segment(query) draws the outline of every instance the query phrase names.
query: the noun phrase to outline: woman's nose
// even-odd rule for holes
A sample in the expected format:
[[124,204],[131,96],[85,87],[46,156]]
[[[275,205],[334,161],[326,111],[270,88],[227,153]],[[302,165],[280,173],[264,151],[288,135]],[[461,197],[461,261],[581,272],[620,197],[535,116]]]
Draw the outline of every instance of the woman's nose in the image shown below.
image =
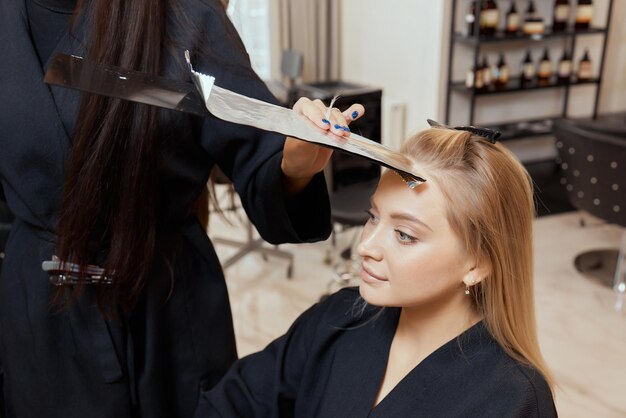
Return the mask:
[[379,243],[379,239],[376,228],[368,224],[363,230],[360,241],[357,247],[357,251],[359,255],[364,258],[371,258],[379,261],[382,257],[382,248]]

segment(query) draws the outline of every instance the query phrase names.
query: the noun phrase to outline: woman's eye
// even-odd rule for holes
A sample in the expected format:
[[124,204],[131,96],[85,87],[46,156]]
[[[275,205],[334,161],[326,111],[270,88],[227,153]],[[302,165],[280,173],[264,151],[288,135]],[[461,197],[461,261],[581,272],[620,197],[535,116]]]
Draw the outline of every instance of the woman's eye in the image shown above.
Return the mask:
[[399,230],[396,230],[397,235],[400,242],[401,241],[403,243],[412,243],[418,240],[414,237],[403,232]]
[[373,223],[377,221],[377,217],[369,210],[364,211],[367,213],[369,217],[368,222],[372,222]]

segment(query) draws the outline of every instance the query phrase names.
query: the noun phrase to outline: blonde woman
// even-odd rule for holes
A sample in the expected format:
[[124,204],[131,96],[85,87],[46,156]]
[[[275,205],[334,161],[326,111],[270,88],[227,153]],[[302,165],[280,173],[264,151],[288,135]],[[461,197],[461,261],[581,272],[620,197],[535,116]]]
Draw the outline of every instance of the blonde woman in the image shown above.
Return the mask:
[[361,283],[358,289],[343,289],[304,313],[284,336],[271,343],[265,350],[237,362],[216,388],[202,395],[196,417],[450,417],[553,417],[557,415],[552,396],[552,378],[540,352],[536,334],[533,296],[532,235],[533,203],[531,181],[526,171],[506,148],[494,141],[489,131],[469,127],[453,129],[438,126],[416,134],[405,143],[403,149],[427,181],[412,190],[394,171],[385,171],[371,200],[370,218],[364,228],[358,251],[362,259]]

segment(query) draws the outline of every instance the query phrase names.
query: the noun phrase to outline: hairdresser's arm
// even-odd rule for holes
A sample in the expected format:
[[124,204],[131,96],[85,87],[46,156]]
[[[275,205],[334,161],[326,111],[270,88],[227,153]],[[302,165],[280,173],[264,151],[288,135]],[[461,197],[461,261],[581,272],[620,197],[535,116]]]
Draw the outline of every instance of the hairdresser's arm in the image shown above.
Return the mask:
[[[312,242],[327,238],[331,231],[329,198],[323,173],[319,172],[329,157],[317,158],[310,165],[302,164],[302,145],[297,146],[294,153],[290,145],[285,148],[285,136],[247,126],[234,124],[210,117],[203,119],[200,132],[201,144],[209,157],[208,164],[216,163],[233,183],[247,214],[265,241],[274,244],[289,242]],[[278,102],[250,67],[250,62],[236,31],[219,2],[200,2],[198,10],[194,13],[203,29],[195,34],[198,38],[213,40],[200,48],[192,49],[194,66],[201,72],[214,76],[219,86],[246,96],[272,103]],[[285,170],[281,169],[283,162],[283,150],[287,153]],[[186,44],[193,45],[200,41],[189,40]]]
[[[281,163],[281,168],[284,175],[284,184],[286,196],[293,196],[302,191],[310,182],[314,175],[323,170],[327,164],[332,154],[332,149],[288,137],[283,148],[283,157]],[[361,104],[355,104],[343,112],[335,108],[330,110],[319,100],[312,101],[302,97],[293,107],[295,112],[309,119],[314,126],[323,131],[328,131],[333,134],[345,138],[351,134],[347,127],[353,121],[361,117],[365,110]]]

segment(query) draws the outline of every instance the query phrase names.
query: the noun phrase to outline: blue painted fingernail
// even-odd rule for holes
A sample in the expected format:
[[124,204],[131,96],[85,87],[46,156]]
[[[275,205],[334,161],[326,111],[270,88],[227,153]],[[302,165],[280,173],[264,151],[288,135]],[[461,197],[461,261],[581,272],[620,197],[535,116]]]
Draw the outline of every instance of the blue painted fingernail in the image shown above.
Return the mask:
[[355,119],[357,118],[359,114],[358,111],[354,111],[351,116],[353,118],[351,119]]
[[334,128],[338,130],[342,130],[343,128],[343,127],[337,124],[336,125],[335,123]]
[[325,124],[330,125],[330,121],[324,118],[323,120],[322,118],[322,122]]
[[350,132],[350,129],[346,126],[341,129],[345,130],[343,131]]

